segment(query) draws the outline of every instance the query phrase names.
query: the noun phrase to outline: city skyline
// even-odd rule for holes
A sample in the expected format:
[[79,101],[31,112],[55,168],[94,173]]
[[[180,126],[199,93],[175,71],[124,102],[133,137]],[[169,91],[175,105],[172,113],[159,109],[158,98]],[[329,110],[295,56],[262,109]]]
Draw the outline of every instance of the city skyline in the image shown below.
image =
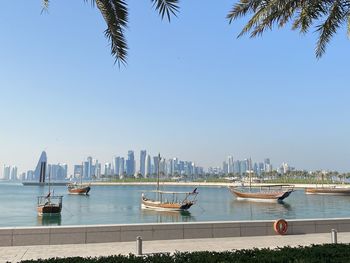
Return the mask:
[[[4,164],[3,169],[0,173],[0,178],[7,180],[32,180],[36,181],[39,177],[44,179],[43,174],[51,173],[51,177],[55,180],[61,180],[69,178],[80,178],[80,176],[85,179],[101,178],[101,175],[106,176],[133,177],[138,176],[146,178],[158,173],[158,155],[151,154],[145,150],[141,150],[139,155],[135,154],[135,150],[128,150],[126,157],[115,155],[111,158],[111,161],[101,161],[97,158],[89,156],[77,163],[70,165],[61,162],[55,163],[48,162],[47,156],[45,150],[41,154],[35,169],[19,170],[17,165],[13,164]],[[169,175],[195,174],[202,175],[206,173],[210,174],[229,175],[227,174],[244,175],[250,170],[259,176],[264,172],[269,172],[276,171],[281,174],[294,170],[303,171],[336,171],[319,168],[314,170],[305,169],[298,167],[292,166],[286,160],[278,164],[271,162],[270,158],[266,158],[259,160],[255,160],[250,157],[237,159],[229,155],[223,160],[221,165],[204,167],[192,161],[185,161],[180,158],[172,156],[161,156],[160,168],[162,173]],[[185,165],[185,168],[175,168],[180,164]],[[187,170],[186,165],[191,165],[193,170]]]
[[260,161],[267,156],[277,164],[286,160],[296,167],[309,170],[323,169],[345,171],[350,171],[350,123],[346,121],[350,112],[347,65],[350,55],[347,51],[349,42],[342,33],[336,35],[320,60],[315,59],[313,50],[316,39],[315,33],[302,36],[285,28],[252,40],[247,37],[235,39],[242,26],[241,21],[229,25],[225,17],[233,1],[224,1],[214,4],[198,0],[181,2],[180,14],[169,23],[161,20],[146,1],[130,2],[130,26],[126,33],[130,48],[127,66],[119,69],[113,62],[103,34],[105,23],[96,9],[79,1],[61,0],[50,3],[49,12],[40,15],[41,1],[24,1],[16,12],[12,12],[12,2],[4,2],[0,14],[4,21],[0,26],[1,36],[0,90],[1,94],[0,165],[15,163],[19,170],[32,169],[41,150],[49,152],[49,163],[67,163],[70,167],[91,155],[112,162],[111,157],[117,154],[123,155],[132,148],[138,153],[143,149],[166,156],[174,156],[199,163],[205,167],[221,165],[223,159],[230,155],[238,159],[250,157]]

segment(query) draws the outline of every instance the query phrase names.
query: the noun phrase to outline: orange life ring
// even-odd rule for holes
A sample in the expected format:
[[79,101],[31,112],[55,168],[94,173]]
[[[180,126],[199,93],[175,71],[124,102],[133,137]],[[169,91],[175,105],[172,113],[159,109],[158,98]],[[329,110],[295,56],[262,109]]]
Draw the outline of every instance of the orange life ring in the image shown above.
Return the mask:
[[287,233],[288,228],[288,224],[286,220],[282,219],[279,219],[274,222],[274,228],[275,232],[281,235],[283,235]]

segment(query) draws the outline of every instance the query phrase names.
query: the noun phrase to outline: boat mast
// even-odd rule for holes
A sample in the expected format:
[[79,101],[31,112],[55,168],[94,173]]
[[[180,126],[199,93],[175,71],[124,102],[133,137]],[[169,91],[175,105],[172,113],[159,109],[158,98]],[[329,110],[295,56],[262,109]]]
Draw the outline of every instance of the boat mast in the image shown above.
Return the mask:
[[50,181],[51,175],[50,176],[51,172],[50,174],[51,168],[50,166],[49,173],[49,184],[48,182],[49,187],[48,200],[50,204],[51,194],[51,185]]
[[157,166],[158,164],[157,177],[157,191],[159,191],[159,185],[160,171],[160,161],[161,157],[160,156],[160,152],[158,155],[158,162]]
[[249,178],[249,190],[251,190],[252,179],[251,172],[251,157],[248,162],[248,166]]
[[83,170],[84,163],[82,163],[82,167],[80,177],[80,182],[82,186],[82,184]]

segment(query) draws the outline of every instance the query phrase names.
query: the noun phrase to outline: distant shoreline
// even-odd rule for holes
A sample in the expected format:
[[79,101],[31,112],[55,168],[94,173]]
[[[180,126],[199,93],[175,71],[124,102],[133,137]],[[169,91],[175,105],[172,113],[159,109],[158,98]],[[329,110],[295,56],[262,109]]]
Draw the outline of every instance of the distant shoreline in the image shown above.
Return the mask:
[[[160,185],[165,186],[189,186],[196,187],[200,186],[209,187],[219,187],[238,186],[236,187],[242,186],[242,182],[162,182],[161,180]],[[116,181],[112,182],[104,181],[106,182],[99,182],[94,181],[90,182],[83,182],[89,184],[92,186],[119,186],[123,185],[136,186],[153,186],[157,184],[156,182],[127,182],[123,181],[117,182]],[[317,184],[313,183],[311,184],[299,183],[301,184],[295,183],[251,183],[252,187],[257,187],[273,185],[290,185],[298,188],[321,187],[322,184]],[[327,187],[335,187],[340,188],[338,187],[350,188],[350,184],[328,184],[324,183],[323,185]],[[72,182],[65,182],[59,181],[57,182],[52,182],[51,185],[56,185],[63,186]],[[37,182],[22,182],[23,185],[32,185],[30,186],[39,185],[44,185]],[[245,182],[243,186],[249,186],[249,183]],[[47,182],[44,184],[47,185]]]

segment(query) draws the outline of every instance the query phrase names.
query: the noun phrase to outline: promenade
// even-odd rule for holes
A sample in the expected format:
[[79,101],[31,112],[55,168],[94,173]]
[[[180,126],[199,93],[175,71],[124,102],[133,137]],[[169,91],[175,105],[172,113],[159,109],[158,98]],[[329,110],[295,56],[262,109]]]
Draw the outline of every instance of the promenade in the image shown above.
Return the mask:
[[[273,248],[287,246],[307,246],[313,244],[318,244],[331,243],[331,233],[319,233],[317,234],[289,235],[281,236],[260,236],[242,237],[220,238],[196,239],[145,241],[143,243],[143,254],[168,252],[173,253],[176,251],[224,251],[236,249],[263,248]],[[121,242],[107,243],[85,244],[49,245],[25,246],[0,247],[0,262],[19,262],[22,260],[37,259],[41,258],[44,259],[56,257],[72,257],[76,256],[85,257],[95,257],[121,254],[126,255],[130,253],[136,253],[136,241],[131,242]],[[338,233],[338,243],[350,243],[350,232]]]

